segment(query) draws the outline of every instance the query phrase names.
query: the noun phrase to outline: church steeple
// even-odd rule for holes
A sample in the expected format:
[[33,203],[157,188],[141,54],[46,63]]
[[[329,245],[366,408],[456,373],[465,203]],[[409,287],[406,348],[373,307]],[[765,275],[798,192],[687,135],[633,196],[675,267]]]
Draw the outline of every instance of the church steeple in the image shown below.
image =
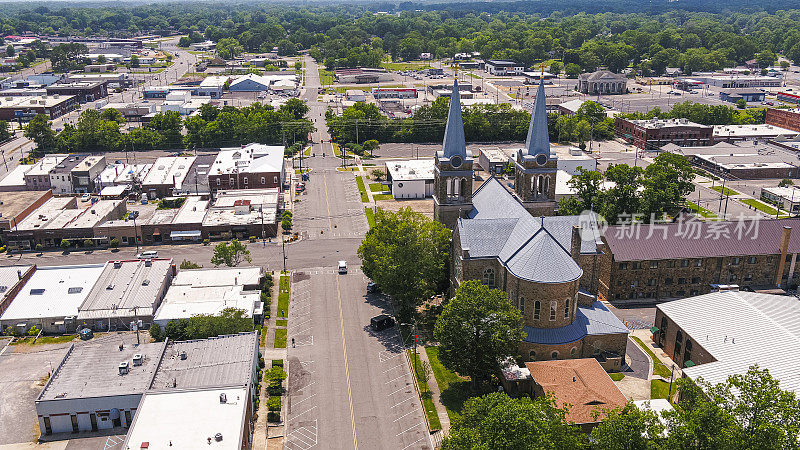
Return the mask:
[[543,79],[541,80],[538,88],[525,145],[525,154],[535,158],[538,154],[543,154],[550,158],[550,147],[547,120],[546,101]]
[[466,159],[466,148],[460,99],[460,93],[457,78],[454,82],[450,99],[450,103],[448,117],[444,137],[442,151],[444,158],[450,158],[456,155]]

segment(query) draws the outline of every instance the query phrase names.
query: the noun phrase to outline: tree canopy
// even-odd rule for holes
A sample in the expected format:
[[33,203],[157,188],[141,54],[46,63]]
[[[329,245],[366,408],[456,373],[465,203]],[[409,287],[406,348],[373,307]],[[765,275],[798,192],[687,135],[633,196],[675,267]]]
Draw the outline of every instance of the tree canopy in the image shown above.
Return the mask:
[[242,261],[252,262],[250,252],[245,244],[236,239],[233,239],[228,242],[221,242],[214,247],[211,263],[217,266],[224,265],[230,267],[237,267]]

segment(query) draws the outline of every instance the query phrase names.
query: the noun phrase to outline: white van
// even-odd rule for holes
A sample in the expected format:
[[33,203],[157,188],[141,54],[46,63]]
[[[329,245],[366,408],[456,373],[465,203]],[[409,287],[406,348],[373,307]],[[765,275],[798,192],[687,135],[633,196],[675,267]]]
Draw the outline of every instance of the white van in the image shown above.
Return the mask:
[[158,252],[156,251],[145,251],[136,255],[138,259],[147,259],[158,258]]
[[338,273],[341,274],[346,274],[347,272],[347,266],[346,261],[339,261],[338,264]]

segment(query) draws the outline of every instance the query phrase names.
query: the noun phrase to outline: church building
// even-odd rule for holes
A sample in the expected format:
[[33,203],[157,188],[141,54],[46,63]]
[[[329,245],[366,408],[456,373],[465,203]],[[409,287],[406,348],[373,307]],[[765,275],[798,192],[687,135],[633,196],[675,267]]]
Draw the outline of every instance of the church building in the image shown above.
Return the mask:
[[624,361],[628,331],[624,324],[596,298],[598,273],[604,246],[595,216],[589,213],[578,216],[555,216],[555,189],[556,157],[551,152],[548,136],[544,86],[540,84],[525,146],[516,152],[513,191],[499,179],[491,177],[472,193],[472,161],[466,150],[457,83],[454,88],[442,151],[436,156],[434,217],[453,230],[451,284],[453,291],[465,280],[478,280],[490,287],[504,290],[523,315],[525,336],[519,347],[520,356],[529,361],[595,357],[607,371],[619,371]]

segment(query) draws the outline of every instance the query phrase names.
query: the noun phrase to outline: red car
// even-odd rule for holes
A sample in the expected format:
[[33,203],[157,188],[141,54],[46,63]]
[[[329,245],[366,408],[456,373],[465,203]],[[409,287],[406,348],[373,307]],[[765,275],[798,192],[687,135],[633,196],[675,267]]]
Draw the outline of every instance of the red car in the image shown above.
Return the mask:
[[305,184],[303,183],[298,183],[296,186],[296,193],[301,193],[305,191]]

